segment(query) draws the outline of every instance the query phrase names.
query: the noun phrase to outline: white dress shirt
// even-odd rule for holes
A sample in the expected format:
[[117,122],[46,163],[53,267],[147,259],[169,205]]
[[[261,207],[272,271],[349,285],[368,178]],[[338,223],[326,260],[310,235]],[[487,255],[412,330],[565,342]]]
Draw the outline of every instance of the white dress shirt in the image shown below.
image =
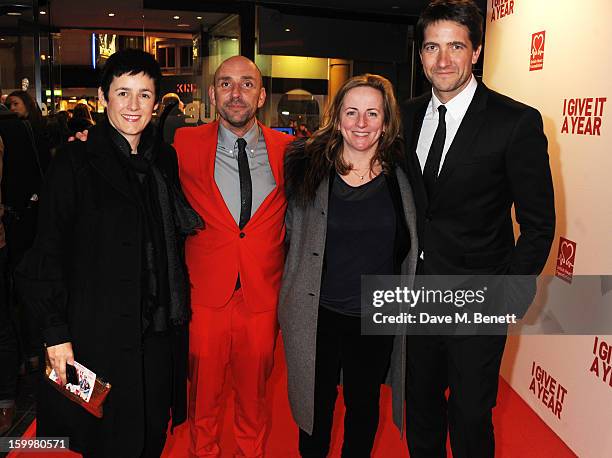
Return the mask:
[[[467,110],[474,96],[477,86],[477,82],[473,74],[467,86],[458,94],[448,102],[444,104],[447,109],[445,120],[446,120],[446,133],[445,142],[438,172],[439,174],[448,151],[452,143]],[[439,116],[438,107],[442,104],[433,92],[432,88],[432,97],[426,110],[417,145],[417,154],[422,172],[424,168],[427,158],[438,124],[438,120]]]

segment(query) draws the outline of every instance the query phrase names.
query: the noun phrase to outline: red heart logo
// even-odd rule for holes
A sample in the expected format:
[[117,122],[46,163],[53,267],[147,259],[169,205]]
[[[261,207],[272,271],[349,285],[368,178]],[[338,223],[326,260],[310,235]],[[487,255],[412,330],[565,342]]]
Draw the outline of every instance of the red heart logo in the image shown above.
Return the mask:
[[561,258],[562,256],[561,262],[569,266],[573,266],[573,258],[575,253],[573,244],[563,241],[561,247]]
[[543,51],[544,45],[544,34],[542,33],[538,33],[540,34],[534,35],[533,40],[532,46],[534,51],[537,51],[537,55],[541,55]]

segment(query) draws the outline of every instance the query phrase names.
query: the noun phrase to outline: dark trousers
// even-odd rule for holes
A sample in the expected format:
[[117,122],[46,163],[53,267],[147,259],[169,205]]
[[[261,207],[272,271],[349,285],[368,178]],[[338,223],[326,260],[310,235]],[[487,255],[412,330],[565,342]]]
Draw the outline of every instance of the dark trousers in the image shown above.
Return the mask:
[[140,458],[159,458],[164,448],[172,401],[173,378],[172,369],[172,343],[169,335],[155,335],[144,339],[144,373],[145,429],[144,447]]
[[[407,441],[411,458],[446,458],[446,437],[449,430],[453,458],[493,458],[495,446],[492,419],[492,409],[496,404],[499,370],[507,336],[407,336],[406,402]],[[450,392],[448,402],[444,393],[448,387]]]
[[[18,363],[19,359],[17,342],[13,326],[8,299],[7,282],[7,247],[0,248],[0,369],[0,403],[3,401],[14,401],[16,394]],[[8,406],[0,404],[0,409]]]
[[346,410],[344,421],[344,441],[342,449],[342,458],[370,457],[379,421],[379,409],[380,387],[388,370],[393,343],[393,336],[361,336],[360,318],[347,316],[320,307],[319,311],[317,333],[317,344],[315,370],[315,391],[314,426],[312,436],[300,429],[299,440],[300,455],[305,458],[325,458],[329,452],[334,408],[341,369],[344,399]]

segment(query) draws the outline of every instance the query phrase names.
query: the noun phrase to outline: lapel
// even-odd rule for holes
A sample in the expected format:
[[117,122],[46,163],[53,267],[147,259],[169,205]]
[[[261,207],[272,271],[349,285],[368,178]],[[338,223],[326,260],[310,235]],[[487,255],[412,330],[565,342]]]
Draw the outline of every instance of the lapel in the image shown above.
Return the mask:
[[86,143],[86,149],[89,155],[91,165],[112,187],[123,195],[133,203],[138,204],[137,200],[133,193],[127,178],[126,172],[116,155],[118,152],[114,151],[114,147],[106,129],[111,128],[104,122],[89,129],[88,139]]
[[201,130],[202,134],[200,138],[200,143],[199,148],[201,152],[200,156],[200,166],[204,189],[207,190],[213,201],[212,209],[218,209],[219,212],[218,217],[220,217],[224,224],[233,229],[238,229],[236,222],[230,212],[216,183],[214,175],[216,156],[216,152],[218,141],[218,134],[219,122],[218,120],[210,124],[210,128],[205,128]]
[[426,110],[431,98],[431,93],[420,96],[412,102],[416,105],[415,106],[411,116],[404,120],[405,125],[404,128],[406,133],[407,163],[407,173],[411,183],[415,199],[420,208],[427,208],[428,200],[426,191],[423,180],[421,168],[417,154],[417,145]]
[[416,237],[417,231],[416,214],[415,201],[414,203],[413,191],[406,176],[400,168],[396,166],[395,171],[399,193],[401,197],[401,201],[407,225],[410,235],[412,246],[416,247]]
[[332,166],[330,173],[326,174],[319,186],[316,193],[315,201],[318,205],[319,209],[324,213],[327,219],[329,199],[331,188],[333,182],[331,178],[335,172],[335,170]]
[[249,221],[246,226],[257,224],[257,222],[267,210],[274,200],[280,190],[284,189],[284,179],[282,166],[285,148],[285,145],[278,143],[273,136],[273,131],[257,121],[263,135],[265,141],[269,164],[276,184],[274,188],[266,197]]
[[465,159],[467,154],[471,153],[470,148],[485,119],[485,113],[488,91],[486,87],[483,83],[479,82],[473,98],[463,119],[444,160],[441,170],[436,183],[433,199],[435,201],[445,183],[452,174],[458,163]]

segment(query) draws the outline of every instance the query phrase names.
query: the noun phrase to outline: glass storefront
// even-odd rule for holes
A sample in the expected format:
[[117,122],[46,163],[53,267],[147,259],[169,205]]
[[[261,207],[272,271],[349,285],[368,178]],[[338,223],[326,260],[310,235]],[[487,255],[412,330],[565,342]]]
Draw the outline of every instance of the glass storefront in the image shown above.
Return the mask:
[[[136,28],[127,20],[125,28],[110,26],[109,17],[100,16],[99,27],[95,27],[95,19],[89,18],[89,26],[81,28],[70,24],[65,18],[67,1],[62,1],[49,12],[45,7],[35,16],[31,8],[22,8],[21,16],[3,17],[5,30],[14,32],[0,36],[0,81],[4,94],[16,89],[26,88],[40,103],[44,114],[52,116],[59,111],[70,111],[79,103],[86,103],[94,113],[103,111],[96,98],[99,70],[108,56],[119,49],[140,48],[154,54],[163,71],[162,94],[175,93],[184,104],[187,124],[196,124],[216,119],[207,94],[215,69],[225,58],[240,54],[252,56],[262,72],[267,96],[266,105],[260,110],[259,118],[267,125],[306,135],[319,127],[330,97],[344,80],[353,75],[367,72],[383,74],[394,83],[400,100],[412,96],[413,74],[412,26],[404,19],[388,22],[373,17],[371,21],[321,14],[321,10],[311,13],[306,6],[297,13],[282,7],[227,7],[225,12],[142,9],[142,27]],[[253,40],[245,39],[245,31],[254,35]],[[93,9],[100,13],[104,9],[99,6]],[[246,44],[254,49],[241,49]]]

